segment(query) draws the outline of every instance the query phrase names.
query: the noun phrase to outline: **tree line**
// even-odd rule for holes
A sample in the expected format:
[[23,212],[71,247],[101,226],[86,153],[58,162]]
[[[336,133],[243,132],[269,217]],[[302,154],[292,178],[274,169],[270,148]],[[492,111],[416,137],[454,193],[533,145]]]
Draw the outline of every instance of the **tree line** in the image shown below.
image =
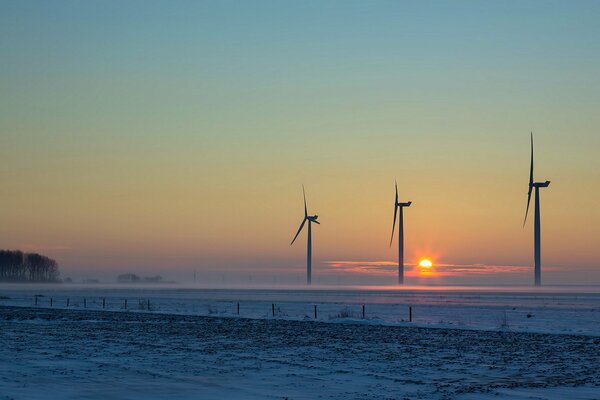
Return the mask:
[[21,251],[0,250],[0,281],[11,282],[59,282],[59,274],[58,265],[56,261],[46,256],[35,253],[25,253]]

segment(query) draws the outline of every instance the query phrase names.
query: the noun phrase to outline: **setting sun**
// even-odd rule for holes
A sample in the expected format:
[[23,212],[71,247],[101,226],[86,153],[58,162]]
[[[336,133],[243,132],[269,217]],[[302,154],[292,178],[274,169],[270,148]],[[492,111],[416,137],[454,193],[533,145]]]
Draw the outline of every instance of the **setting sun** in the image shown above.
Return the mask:
[[433,264],[432,263],[430,260],[426,259],[421,259],[419,263],[419,266],[423,268],[431,268]]

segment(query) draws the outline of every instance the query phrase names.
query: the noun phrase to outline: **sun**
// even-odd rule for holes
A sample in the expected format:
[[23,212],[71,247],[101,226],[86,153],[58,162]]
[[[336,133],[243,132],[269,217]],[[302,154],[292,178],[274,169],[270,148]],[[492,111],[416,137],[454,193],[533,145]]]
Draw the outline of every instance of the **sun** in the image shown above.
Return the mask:
[[431,261],[427,259],[423,259],[419,261],[419,266],[422,268],[428,269],[432,267],[432,265],[433,265]]

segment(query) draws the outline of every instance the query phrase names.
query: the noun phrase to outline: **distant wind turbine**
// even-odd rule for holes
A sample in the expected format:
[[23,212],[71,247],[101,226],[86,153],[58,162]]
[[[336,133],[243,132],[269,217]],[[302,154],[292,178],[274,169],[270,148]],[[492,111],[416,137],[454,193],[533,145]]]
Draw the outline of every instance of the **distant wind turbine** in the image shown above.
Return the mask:
[[307,284],[310,285],[311,283],[311,274],[312,252],[312,246],[311,223],[321,224],[317,221],[318,215],[310,216],[308,214],[306,198],[304,187],[304,185],[302,185],[304,201],[304,218],[299,228],[290,245],[292,245],[302,230],[306,222],[308,221],[308,228],[307,251]]
[[390,241],[390,246],[391,246],[393,239],[398,210],[400,210],[399,215],[398,238],[398,244],[399,248],[398,257],[398,284],[404,284],[404,234],[403,211],[403,207],[409,207],[412,203],[411,201],[404,203],[400,203],[398,200],[398,194],[397,181],[395,184],[394,217],[391,238]]
[[534,274],[535,286],[541,286],[541,234],[540,211],[539,188],[549,187],[550,181],[540,182],[534,182],[534,156],[533,135],[531,132],[531,156],[530,171],[528,195],[526,212],[523,225],[524,227],[527,219],[533,187],[535,190],[535,204],[534,227]]

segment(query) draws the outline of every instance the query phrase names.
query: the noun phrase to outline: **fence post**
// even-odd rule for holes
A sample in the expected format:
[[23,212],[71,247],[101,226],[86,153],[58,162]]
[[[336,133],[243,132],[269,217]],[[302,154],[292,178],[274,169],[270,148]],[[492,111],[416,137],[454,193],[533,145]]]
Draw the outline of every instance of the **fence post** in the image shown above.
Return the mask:
[[38,306],[37,305],[38,299],[38,295],[34,295],[34,305]]
[[274,318],[275,314],[275,306],[273,302],[272,307],[272,315]]
[[124,308],[127,309],[127,299],[125,299],[124,302]]
[[412,306],[409,306],[409,322],[412,322]]
[[50,298],[50,307],[54,306],[53,305],[53,298]]
[[314,319],[317,319],[317,305],[314,305]]
[[150,301],[148,298],[147,303],[147,310],[150,311]]
[[237,315],[241,314],[240,313],[240,305],[238,301],[237,306]]
[[69,307],[69,302],[70,302],[69,298],[67,298],[66,305],[66,307]]
[[102,308],[104,309],[105,307],[105,302],[106,304],[105,299],[106,298],[103,298]]
[[83,299],[84,301],[83,300],[84,308],[87,308],[87,305],[86,298]]
[[365,305],[362,305],[362,319],[365,319]]

